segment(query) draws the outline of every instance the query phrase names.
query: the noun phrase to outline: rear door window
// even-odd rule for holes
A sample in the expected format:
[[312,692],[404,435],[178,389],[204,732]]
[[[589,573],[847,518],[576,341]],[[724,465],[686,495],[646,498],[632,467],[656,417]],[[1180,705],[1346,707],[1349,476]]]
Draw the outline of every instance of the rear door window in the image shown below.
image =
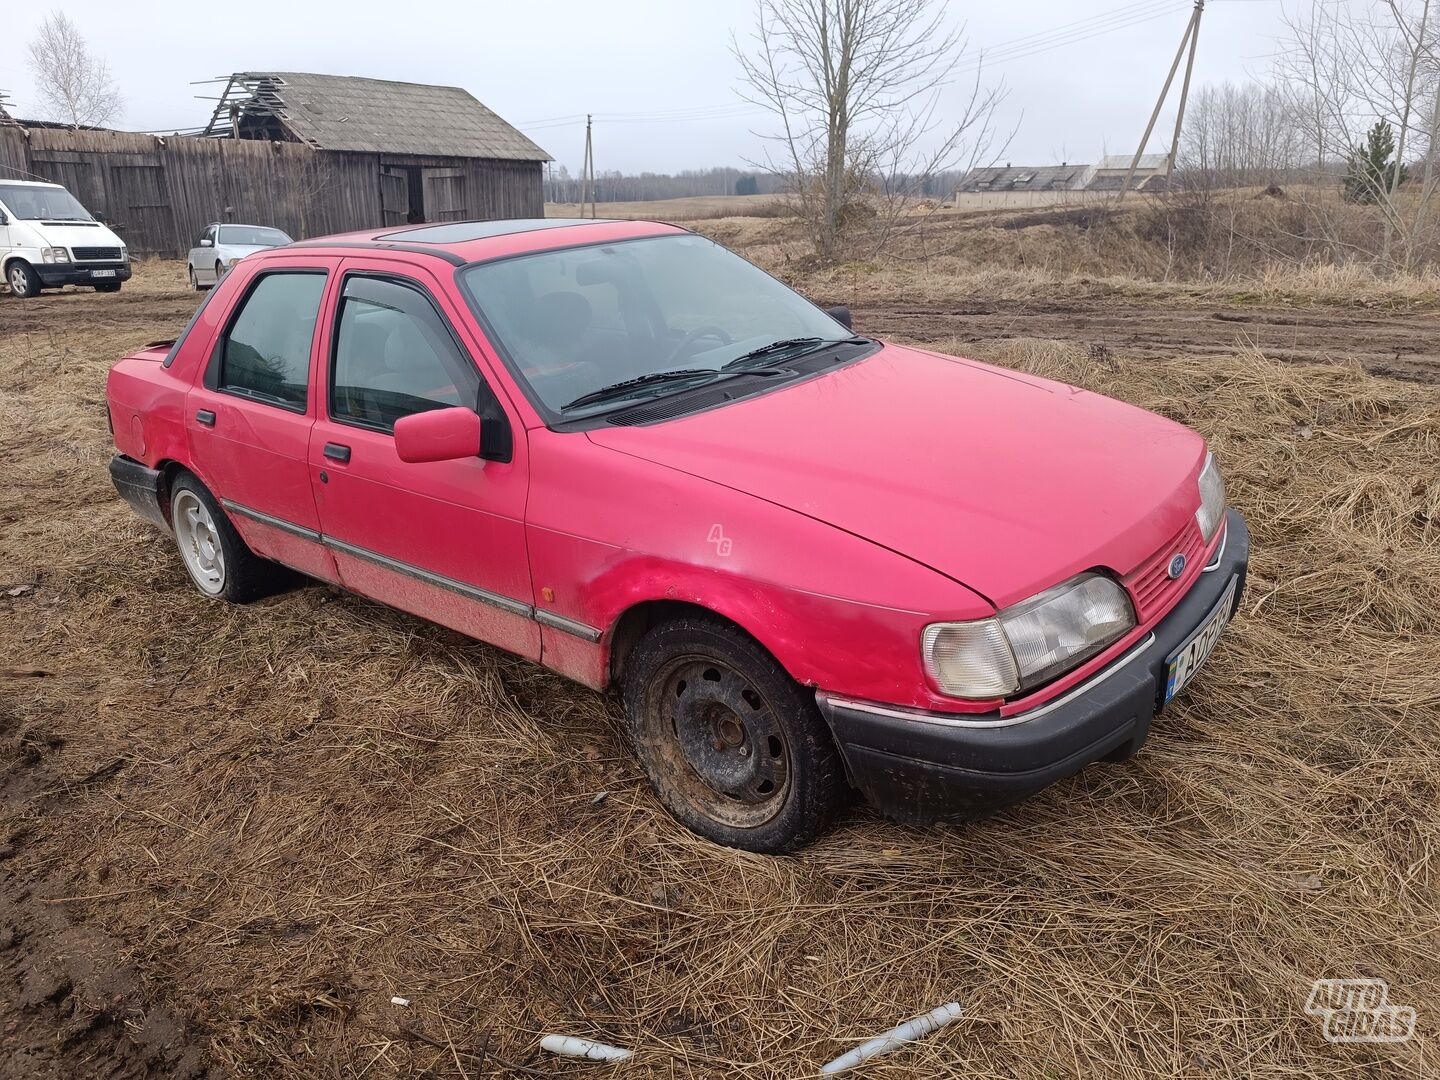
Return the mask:
[[311,348],[326,276],[322,271],[278,271],[262,275],[254,283],[220,343],[218,389],[296,411],[304,411],[307,405]]

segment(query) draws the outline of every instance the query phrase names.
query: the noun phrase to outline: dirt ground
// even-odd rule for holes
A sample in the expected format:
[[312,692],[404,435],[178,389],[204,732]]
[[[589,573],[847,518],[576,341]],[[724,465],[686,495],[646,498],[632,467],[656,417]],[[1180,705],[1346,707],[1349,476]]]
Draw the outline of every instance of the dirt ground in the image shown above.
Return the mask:
[[[862,1075],[963,1077],[1435,1075],[1440,989],[1440,503],[1440,314],[1079,300],[879,304],[855,297],[856,329],[983,356],[1123,397],[1190,423],[1213,440],[1256,547],[1244,610],[1194,687],[1164,715],[1137,760],[1097,767],[990,821],[915,831],[854,807],[818,846],[778,860],[711,847],[672,824],[646,789],[624,743],[616,703],[502,653],[333,589],[311,585],[242,609],[205,601],[190,586],[168,540],[137,520],[109,488],[104,371],[120,353],[176,333],[195,306],[177,264],[160,263],[113,296],[76,292],[0,301],[0,895],[0,1077],[803,1076],[864,1038],[951,999],[966,1011],[946,1032],[868,1067]],[[1303,1006],[1315,978],[1381,977],[1420,1017],[1414,1039],[1395,1045],[1331,1045]],[[535,1050],[547,1030],[599,1038],[640,1051],[623,1067],[561,1062]]]

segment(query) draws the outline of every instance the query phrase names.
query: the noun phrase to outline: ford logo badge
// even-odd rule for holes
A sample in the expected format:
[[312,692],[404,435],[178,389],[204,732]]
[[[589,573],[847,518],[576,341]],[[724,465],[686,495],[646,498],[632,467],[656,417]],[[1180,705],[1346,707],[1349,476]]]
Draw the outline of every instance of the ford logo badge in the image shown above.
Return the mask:
[[1168,576],[1171,580],[1178,579],[1183,573],[1187,563],[1186,556],[1182,553],[1176,553],[1171,559],[1168,565],[1167,572]]

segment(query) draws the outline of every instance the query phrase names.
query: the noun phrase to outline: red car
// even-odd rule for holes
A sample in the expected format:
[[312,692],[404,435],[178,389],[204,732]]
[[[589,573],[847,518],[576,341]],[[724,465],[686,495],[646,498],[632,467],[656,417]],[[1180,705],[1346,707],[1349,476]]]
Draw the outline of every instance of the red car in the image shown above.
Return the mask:
[[1135,754],[1160,709],[1192,678],[1240,601],[1249,537],[1201,436],[1171,421],[1065,384],[852,334],[845,310],[824,311],[716,243],[669,224],[548,219],[430,225],[297,243],[244,258],[207,297],[177,342],[122,358],[107,382],[117,490],[144,516],[174,534],[193,583],[206,595],[242,603],[278,588],[290,567],[530,658],[593,688],[619,687],[640,761],[664,804],[686,826],[718,842],[765,852],[789,851],[815,837],[852,786],[891,817],[914,823],[977,815],[1023,798],[1093,761]]

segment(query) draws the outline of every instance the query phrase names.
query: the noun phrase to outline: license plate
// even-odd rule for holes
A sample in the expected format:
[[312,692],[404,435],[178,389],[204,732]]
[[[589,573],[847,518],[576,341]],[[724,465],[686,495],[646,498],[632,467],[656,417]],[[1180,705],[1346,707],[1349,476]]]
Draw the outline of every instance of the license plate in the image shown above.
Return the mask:
[[92,270],[91,273],[92,278],[114,278],[116,272],[112,269],[106,269],[104,270]]
[[1233,576],[1224,594],[1190,638],[1167,659],[1167,680],[1162,704],[1170,701],[1184,688],[1210,656],[1231,616],[1237,581]]

